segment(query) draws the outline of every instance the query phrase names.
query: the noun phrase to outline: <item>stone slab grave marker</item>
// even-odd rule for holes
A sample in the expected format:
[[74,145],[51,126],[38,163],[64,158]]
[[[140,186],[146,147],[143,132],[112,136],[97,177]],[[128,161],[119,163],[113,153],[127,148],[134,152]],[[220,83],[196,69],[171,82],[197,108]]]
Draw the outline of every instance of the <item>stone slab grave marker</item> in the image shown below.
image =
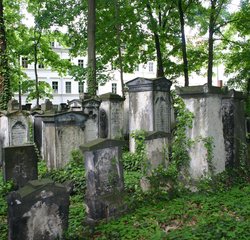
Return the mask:
[[143,167],[144,167],[145,176],[141,179],[141,187],[143,191],[147,191],[150,190],[150,185],[149,181],[146,177],[151,175],[153,170],[157,169],[160,166],[167,169],[169,157],[168,154],[169,154],[170,134],[165,132],[161,132],[160,131],[156,132],[148,132],[146,133],[145,142],[145,146],[146,162]]
[[38,162],[36,151],[35,153],[35,148],[33,144],[28,144],[26,145],[6,147],[3,148],[3,173],[4,179],[5,181],[12,180],[13,180],[15,185],[19,188],[24,186],[28,181],[37,179],[38,177],[37,160]]
[[69,199],[69,194],[63,185],[55,183],[47,178],[42,180],[36,180],[28,182],[24,187],[15,192],[11,192],[8,196],[8,219],[9,239],[14,240],[54,240],[63,239],[63,232],[67,229],[68,225]]
[[100,108],[100,137],[104,138],[115,139],[122,139],[123,135],[123,126],[124,122],[123,117],[123,103],[125,99],[118,95],[119,94],[109,93],[105,93],[107,94],[100,95],[101,100],[102,100]]
[[[170,81],[164,77],[160,78],[152,79],[141,78],[137,78],[130,81],[125,84],[128,86],[129,96],[129,131],[130,135],[134,130],[157,131],[161,131],[169,133],[171,132],[171,114],[170,93],[171,81]],[[130,151],[135,152],[135,144],[134,140],[130,137]]]
[[123,202],[123,193],[124,187],[123,170],[121,160],[121,148],[124,144],[123,141],[107,139],[97,139],[79,147],[84,154],[85,158],[86,182],[87,186],[86,195],[85,199],[87,207],[87,222],[94,222],[103,219],[108,219],[119,216],[125,209]]

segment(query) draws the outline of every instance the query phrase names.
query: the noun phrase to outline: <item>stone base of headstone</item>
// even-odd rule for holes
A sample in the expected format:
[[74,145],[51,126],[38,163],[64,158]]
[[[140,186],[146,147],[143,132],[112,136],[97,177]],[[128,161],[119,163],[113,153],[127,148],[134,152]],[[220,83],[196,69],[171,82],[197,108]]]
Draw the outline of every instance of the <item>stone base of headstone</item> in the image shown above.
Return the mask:
[[54,183],[53,181],[46,179],[40,180],[30,181],[27,185],[15,192],[11,192],[8,196],[8,226],[9,230],[8,239],[15,240],[54,240],[63,239],[63,235],[68,226],[69,200],[69,195],[66,189],[63,185]]

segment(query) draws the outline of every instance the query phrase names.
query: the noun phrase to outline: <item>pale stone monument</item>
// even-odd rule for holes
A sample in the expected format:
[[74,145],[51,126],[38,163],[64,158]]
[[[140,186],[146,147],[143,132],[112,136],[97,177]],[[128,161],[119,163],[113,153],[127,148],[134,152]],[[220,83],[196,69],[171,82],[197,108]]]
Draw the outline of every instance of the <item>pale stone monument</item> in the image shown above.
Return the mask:
[[[101,103],[100,110],[100,137],[101,137],[112,139],[122,139],[123,137],[123,126],[124,122],[123,117],[123,106],[124,98],[116,94],[112,93],[108,93],[99,96],[102,101]],[[102,136],[101,135],[102,132]]]
[[[162,131],[170,134],[171,128],[171,111],[170,92],[171,82],[164,77],[160,78],[152,79],[141,78],[137,78],[126,83],[129,93],[129,133],[131,134],[134,130],[157,131]],[[130,150],[133,151],[135,150],[134,141],[130,138]]]

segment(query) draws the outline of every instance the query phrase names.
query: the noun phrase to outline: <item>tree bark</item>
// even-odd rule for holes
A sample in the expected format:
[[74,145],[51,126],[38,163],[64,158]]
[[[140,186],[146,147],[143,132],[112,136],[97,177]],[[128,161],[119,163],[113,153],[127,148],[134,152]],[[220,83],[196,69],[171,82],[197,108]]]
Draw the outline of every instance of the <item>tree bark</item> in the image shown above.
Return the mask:
[[7,109],[7,104],[11,97],[10,88],[9,75],[9,71],[7,55],[7,48],[6,33],[5,29],[4,12],[3,0],[0,0],[0,47],[1,51],[0,60],[0,108],[5,109]]
[[[36,106],[39,107],[39,97],[40,99],[39,90],[39,83],[37,67],[38,61],[38,45],[40,41],[41,34],[39,33],[40,34],[38,38],[38,39],[34,39],[34,65],[35,79],[35,83],[36,99]],[[36,32],[36,28],[34,31],[34,38],[35,38]]]
[[119,61],[120,75],[121,87],[122,93],[122,97],[124,97],[125,96],[124,89],[123,69],[123,62],[121,48],[121,28],[119,14],[119,0],[116,0],[115,3],[115,9],[116,23],[117,39],[118,55]]
[[96,42],[95,38],[96,26],[96,12],[95,14],[96,8],[96,0],[88,0],[88,22],[87,33],[88,53],[88,80],[87,78],[88,84],[88,92],[91,97],[97,96],[96,95],[97,86],[96,75]]
[[152,25],[152,29],[151,30],[153,31],[154,37],[155,46],[157,59],[157,70],[156,77],[164,77],[164,70],[163,66],[162,55],[160,41],[160,37],[159,35],[154,28],[156,28],[157,23],[156,22],[153,16],[152,10],[150,4],[151,3],[147,3],[147,7],[150,19]]
[[178,0],[178,7],[179,15],[181,30],[182,48],[183,66],[184,75],[185,81],[185,86],[189,86],[189,82],[188,67],[187,53],[186,46],[185,30],[184,15],[183,9],[182,6],[182,0]]
[[208,86],[212,86],[213,65],[213,60],[214,54],[213,56],[214,40],[213,38],[215,25],[216,4],[217,0],[210,0],[211,5],[210,10],[211,8],[209,23],[209,29],[208,46],[208,63],[207,78],[207,82]]

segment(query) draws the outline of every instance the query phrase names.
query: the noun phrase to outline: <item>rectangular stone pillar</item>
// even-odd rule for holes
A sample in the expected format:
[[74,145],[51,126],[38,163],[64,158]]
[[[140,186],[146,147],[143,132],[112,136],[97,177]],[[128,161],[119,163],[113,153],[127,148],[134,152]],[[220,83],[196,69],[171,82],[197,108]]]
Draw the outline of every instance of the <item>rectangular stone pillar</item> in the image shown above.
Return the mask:
[[118,139],[122,139],[123,137],[123,106],[124,98],[116,94],[111,93],[107,93],[99,96],[102,101],[101,103],[100,110],[100,138]]
[[87,184],[86,197],[85,199],[87,207],[87,221],[91,222],[96,221],[103,219],[108,219],[119,216],[124,209],[123,200],[124,181],[123,176],[123,170],[121,160],[121,148],[125,142],[121,141],[108,139],[98,139],[83,145],[80,148],[84,154],[85,158],[86,184]]
[[[128,82],[127,84],[129,91],[129,129],[130,135],[134,130],[157,131],[161,131],[165,132],[170,133],[171,129],[171,114],[170,93],[171,81],[170,81],[163,77],[164,78],[151,79],[141,78],[137,78]],[[135,150],[134,142],[130,137],[130,150],[133,151]]]

